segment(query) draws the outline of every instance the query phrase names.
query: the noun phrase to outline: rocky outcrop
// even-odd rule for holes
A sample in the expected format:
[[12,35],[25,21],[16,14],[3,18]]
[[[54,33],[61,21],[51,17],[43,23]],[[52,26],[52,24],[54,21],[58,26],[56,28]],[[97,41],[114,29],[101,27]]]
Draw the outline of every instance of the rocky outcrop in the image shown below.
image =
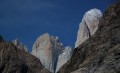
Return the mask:
[[84,17],[83,17],[82,21],[79,26],[78,34],[77,35],[77,39],[75,45],[75,47],[77,47],[81,44],[91,36],[95,33],[98,28],[99,20],[101,19],[102,15],[101,11],[95,8],[93,9],[92,9],[85,13]]
[[27,46],[24,45],[17,40],[19,39],[16,39],[11,42],[18,48],[27,52],[28,52]]
[[14,44],[10,42],[1,42],[0,45],[0,73],[51,73],[46,69],[44,68],[39,60],[39,59],[28,53],[14,46]]
[[56,71],[56,73],[59,69],[61,67],[70,59],[72,54],[73,50],[70,46],[69,46],[65,47],[65,48],[62,53],[62,54],[59,55],[57,64]]
[[32,53],[33,55],[40,59],[41,62],[43,66],[49,70],[53,73],[55,72],[58,59],[59,54],[61,53],[63,49],[62,44],[62,42],[61,44],[58,38],[59,37],[55,37],[51,36],[47,33],[43,34],[42,36],[38,37],[36,41],[33,46]]
[[112,4],[105,12],[103,16],[100,21],[98,29],[96,33],[86,41],[80,45],[76,48],[74,49],[73,54],[71,58],[67,63],[62,66],[58,72],[59,73],[120,73],[120,2],[118,3]]

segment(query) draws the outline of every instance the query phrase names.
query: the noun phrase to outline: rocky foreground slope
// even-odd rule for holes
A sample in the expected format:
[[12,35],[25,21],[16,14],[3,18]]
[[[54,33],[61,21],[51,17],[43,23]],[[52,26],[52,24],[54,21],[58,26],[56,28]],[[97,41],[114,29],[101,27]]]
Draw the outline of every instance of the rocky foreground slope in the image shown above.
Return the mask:
[[12,42],[3,42],[2,38],[0,36],[0,73],[51,73],[46,69],[44,68],[39,60],[40,59],[38,59],[30,54],[26,52],[23,50],[19,49],[15,46],[14,45]]
[[83,43],[78,47],[74,49],[73,54],[71,58],[67,63],[62,66],[58,72],[59,73],[120,73],[120,3],[114,3],[116,4],[112,4],[105,12],[101,20],[100,21],[98,29],[96,33],[91,37]]

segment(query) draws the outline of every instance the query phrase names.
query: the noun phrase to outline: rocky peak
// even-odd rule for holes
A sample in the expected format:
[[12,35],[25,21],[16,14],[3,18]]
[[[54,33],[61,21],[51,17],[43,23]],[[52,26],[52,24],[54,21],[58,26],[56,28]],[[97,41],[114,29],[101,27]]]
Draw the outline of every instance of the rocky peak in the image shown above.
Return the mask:
[[[40,49],[39,47],[43,47],[43,48],[41,48],[41,49],[47,49],[48,48],[50,49],[50,47],[52,47],[52,46],[57,47],[57,46],[62,47],[62,43],[60,43],[58,37],[50,36],[48,33],[46,33],[37,38],[37,39],[34,45],[33,45],[33,50],[35,50],[35,49]],[[51,46],[51,45],[53,45]]]
[[70,59],[73,51],[72,47],[68,46],[66,46],[61,54],[59,55],[57,64],[56,71],[57,72],[60,68],[61,67]]
[[42,63],[44,67],[51,71],[53,73],[55,72],[56,66],[58,59],[58,55],[62,52],[63,46],[62,48],[62,43],[60,42],[58,37],[51,36],[47,33],[44,34],[39,37],[38,37],[33,46],[32,50],[32,54],[38,58],[39,58]]
[[13,40],[12,42],[16,47],[25,51],[28,52],[27,46],[26,46],[21,43],[20,43],[18,39]]
[[96,31],[98,27],[99,22],[102,16],[102,12],[99,10],[95,8],[93,9],[91,9],[87,12],[85,14],[83,18],[83,22],[85,22],[85,23],[88,28],[90,33],[88,33],[92,36]]
[[99,20],[101,19],[102,15],[101,11],[95,8],[93,9],[92,9],[86,12],[84,16],[83,17],[82,21],[79,26],[78,34],[77,35],[77,39],[75,45],[75,47],[77,47],[91,36],[95,33],[98,28]]

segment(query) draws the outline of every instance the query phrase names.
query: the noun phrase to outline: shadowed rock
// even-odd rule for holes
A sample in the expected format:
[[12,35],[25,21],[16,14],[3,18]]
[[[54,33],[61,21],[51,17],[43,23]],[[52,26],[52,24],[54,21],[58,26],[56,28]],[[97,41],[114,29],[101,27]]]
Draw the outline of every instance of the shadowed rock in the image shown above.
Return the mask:
[[16,48],[13,44],[14,43],[2,42],[0,44],[0,73],[51,73],[46,69],[44,68],[39,60],[40,59],[38,59],[30,54],[20,49]]
[[2,35],[0,35],[0,42],[3,42],[4,41]]

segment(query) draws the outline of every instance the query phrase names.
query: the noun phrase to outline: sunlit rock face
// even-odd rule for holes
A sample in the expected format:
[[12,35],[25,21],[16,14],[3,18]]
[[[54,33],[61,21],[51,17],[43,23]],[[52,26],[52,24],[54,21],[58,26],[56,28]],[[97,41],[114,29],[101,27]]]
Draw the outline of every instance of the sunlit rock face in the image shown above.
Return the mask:
[[32,50],[32,54],[38,58],[39,58],[44,67],[51,71],[53,73],[55,72],[56,67],[58,59],[58,56],[62,51],[63,50],[62,43],[61,44],[58,38],[58,37],[51,36],[47,33],[46,33],[44,34],[37,38],[37,39],[33,46]]
[[71,47],[69,46],[65,47],[65,48],[62,53],[62,54],[59,55],[57,64],[56,71],[57,72],[60,68],[61,67],[70,59],[73,51]]
[[28,52],[27,46],[24,45],[17,40],[19,39],[16,39],[11,42],[18,48],[27,52]]
[[79,26],[78,34],[77,35],[77,39],[75,45],[75,47],[77,47],[91,36],[95,33],[98,28],[98,25],[100,20],[102,16],[102,15],[101,11],[95,8],[93,9],[92,9],[85,13],[85,15],[83,17],[82,21]]

